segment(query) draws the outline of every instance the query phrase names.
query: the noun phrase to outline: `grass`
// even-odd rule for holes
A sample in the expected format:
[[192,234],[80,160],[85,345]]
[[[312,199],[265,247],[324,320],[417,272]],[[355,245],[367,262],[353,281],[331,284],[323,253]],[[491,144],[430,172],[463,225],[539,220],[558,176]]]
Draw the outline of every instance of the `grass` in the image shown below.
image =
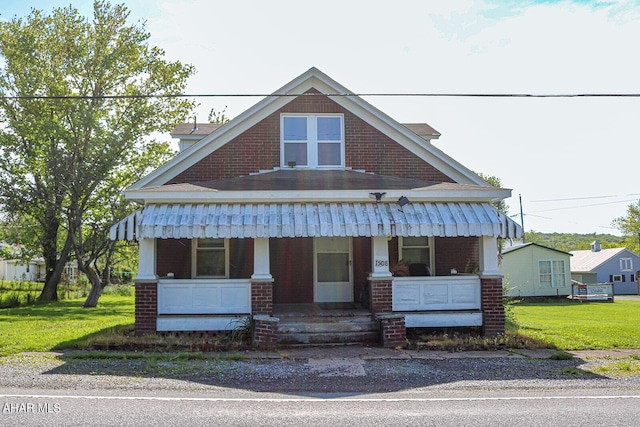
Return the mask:
[[601,302],[589,302],[583,303],[566,300],[555,300],[534,301],[522,301],[512,306],[515,323],[512,327],[514,332],[521,336],[537,341],[545,342],[554,348],[565,350],[576,350],[622,348],[640,348],[640,301],[618,300],[613,303]]
[[603,375],[613,377],[638,376],[640,373],[640,361],[634,356],[630,357],[612,360],[607,361],[591,369],[592,372]]
[[0,356],[27,351],[49,351],[62,349],[77,348],[94,336],[110,332],[118,328],[132,325],[134,321],[134,300],[133,296],[109,295],[104,295],[100,298],[98,308],[82,308],[83,299],[67,300],[44,305],[35,305],[12,308],[0,309]]

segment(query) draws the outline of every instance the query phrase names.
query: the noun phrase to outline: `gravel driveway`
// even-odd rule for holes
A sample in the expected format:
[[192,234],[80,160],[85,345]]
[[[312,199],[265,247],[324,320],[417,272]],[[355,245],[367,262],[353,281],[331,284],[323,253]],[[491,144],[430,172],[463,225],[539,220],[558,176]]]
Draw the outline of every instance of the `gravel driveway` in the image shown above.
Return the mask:
[[635,357],[639,352],[633,351],[612,356],[610,351],[592,355],[586,353],[569,360],[555,360],[498,352],[485,352],[454,354],[385,353],[374,349],[366,352],[360,351],[336,350],[326,353],[311,349],[307,351],[264,354],[248,353],[241,357],[215,355],[195,360],[184,360],[177,356],[130,358],[85,358],[82,353],[29,353],[0,358],[0,388],[58,390],[187,390],[194,391],[209,390],[222,387],[256,391],[299,393],[374,393],[427,387],[437,389],[524,389],[585,387],[592,388],[640,388],[640,375],[615,376],[592,373],[597,366],[614,362],[617,357],[624,358],[625,363],[640,363]]

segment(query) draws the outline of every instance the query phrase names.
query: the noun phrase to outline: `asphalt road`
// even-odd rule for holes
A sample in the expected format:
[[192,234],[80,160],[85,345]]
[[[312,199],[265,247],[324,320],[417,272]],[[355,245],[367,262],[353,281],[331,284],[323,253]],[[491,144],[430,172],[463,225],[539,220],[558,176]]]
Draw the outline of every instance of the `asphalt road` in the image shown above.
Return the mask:
[[[543,390],[513,392],[474,390],[462,393],[421,390],[354,396],[325,394],[307,397],[276,394],[245,393],[225,390],[200,394],[163,392],[107,393],[78,390],[73,393],[56,391],[39,391],[34,394],[25,394],[24,390],[0,390],[0,401],[14,410],[0,414],[0,423],[4,426],[187,426],[326,426],[487,426],[633,426],[640,425],[640,392],[627,390],[575,389],[563,392]],[[20,407],[31,404],[31,411]]]

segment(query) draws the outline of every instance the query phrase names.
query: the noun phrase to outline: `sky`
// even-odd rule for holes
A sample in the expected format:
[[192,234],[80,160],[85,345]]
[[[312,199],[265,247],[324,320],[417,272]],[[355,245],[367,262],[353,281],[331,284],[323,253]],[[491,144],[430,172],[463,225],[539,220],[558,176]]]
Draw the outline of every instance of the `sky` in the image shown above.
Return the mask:
[[[194,65],[198,73],[188,83],[186,94],[269,94],[312,67],[316,67],[353,92],[363,94],[495,94],[569,95],[582,94],[640,94],[640,61],[637,42],[640,38],[640,0],[507,0],[432,0],[325,0],[317,3],[298,0],[121,0],[131,10],[130,23],[144,22],[151,36],[150,43],[165,50],[166,58]],[[504,187],[512,189],[512,197],[506,200],[514,220],[521,222],[520,199],[525,231],[592,234],[621,234],[611,223],[615,218],[626,216],[629,205],[640,200],[640,143],[636,124],[640,122],[640,97],[510,97],[368,96],[364,99],[401,123],[427,122],[443,135],[433,144],[473,171],[498,177]],[[71,4],[87,17],[92,15],[92,0],[0,0],[0,21],[28,15],[32,7],[46,12]],[[197,121],[205,122],[212,107],[232,118],[262,99],[253,97],[198,98]]]

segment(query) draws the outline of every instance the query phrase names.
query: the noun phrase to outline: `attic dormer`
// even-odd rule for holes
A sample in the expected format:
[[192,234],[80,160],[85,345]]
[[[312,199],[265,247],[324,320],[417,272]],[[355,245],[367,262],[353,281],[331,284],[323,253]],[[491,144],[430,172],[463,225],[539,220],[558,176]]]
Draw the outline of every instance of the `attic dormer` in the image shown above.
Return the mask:
[[202,123],[195,123],[183,123],[176,126],[169,134],[174,138],[179,139],[179,151],[182,152],[196,143],[222,126],[224,124]]

